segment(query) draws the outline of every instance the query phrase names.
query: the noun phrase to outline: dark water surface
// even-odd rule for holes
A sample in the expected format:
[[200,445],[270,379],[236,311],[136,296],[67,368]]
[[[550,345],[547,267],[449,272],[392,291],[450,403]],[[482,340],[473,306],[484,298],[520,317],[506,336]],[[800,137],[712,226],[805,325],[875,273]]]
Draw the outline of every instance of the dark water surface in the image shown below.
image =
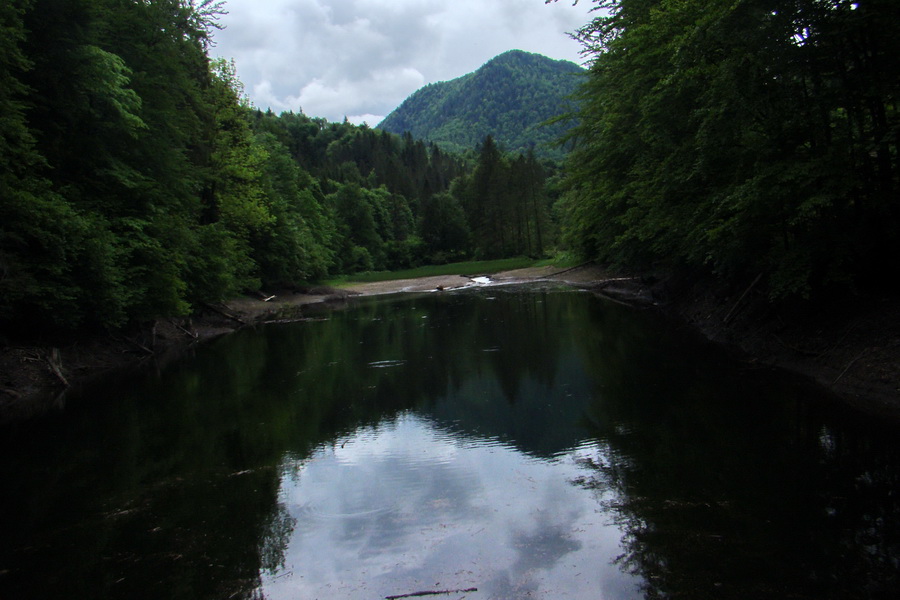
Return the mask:
[[97,386],[56,415],[0,429],[0,599],[165,598],[375,599],[419,591],[477,589],[438,597],[478,599],[769,598],[897,598],[900,551],[900,446],[897,427],[854,415],[782,377],[734,364],[653,316],[572,291],[512,287],[370,300],[315,321],[243,331],[199,349],[195,355],[165,369]]

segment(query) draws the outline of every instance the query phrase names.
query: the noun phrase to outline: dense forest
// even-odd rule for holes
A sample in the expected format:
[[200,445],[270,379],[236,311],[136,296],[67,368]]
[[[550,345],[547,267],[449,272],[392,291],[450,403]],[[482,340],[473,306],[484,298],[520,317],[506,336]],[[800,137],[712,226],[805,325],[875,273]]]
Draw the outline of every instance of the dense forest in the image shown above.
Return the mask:
[[590,64],[588,80],[579,92],[580,108],[571,136],[575,146],[568,159],[566,184],[567,240],[585,256],[642,269],[663,269],[715,276],[742,286],[758,278],[772,299],[812,297],[834,291],[898,285],[896,260],[900,253],[900,152],[900,60],[900,4],[895,0],[747,0],[735,1],[595,0],[596,17],[577,33]]
[[186,315],[203,304],[264,288],[294,287],[334,274],[405,267],[454,259],[543,253],[553,232],[544,181],[550,171],[531,154],[506,155],[488,138],[479,152],[458,156],[414,138],[288,112],[280,115],[254,109],[245,99],[232,63],[211,60],[207,52],[224,6],[211,0],[157,0],[153,2],[121,2],[117,0],[14,0],[0,5],[0,323],[7,333],[124,327],[164,316]]
[[558,160],[564,157],[566,151],[557,144],[570,125],[565,122],[547,123],[554,120],[572,104],[571,98],[583,80],[584,69],[569,61],[551,59],[541,55],[517,50],[511,50],[493,58],[476,71],[450,81],[429,84],[414,93],[380,123],[377,128],[400,134],[408,131],[418,138],[435,142],[452,151],[463,152],[472,148],[489,134],[506,150],[523,153],[533,149],[539,157],[548,157]]
[[[113,0],[11,0],[0,5],[0,322],[5,332],[119,327],[177,314],[248,291],[294,287],[335,274],[398,268],[463,259],[545,254],[558,246],[556,215],[562,215],[563,244],[586,258],[632,267],[712,275],[741,286],[760,280],[772,299],[807,297],[832,290],[896,284],[894,259],[900,254],[900,158],[898,154],[900,75],[900,5],[890,0],[748,0],[726,5],[708,0],[596,0],[597,16],[577,33],[591,65],[585,78],[568,62],[566,81],[582,80],[567,139],[571,147],[561,186],[557,166],[540,155],[540,135],[523,144],[491,136],[467,141],[468,151],[456,154],[429,140],[296,114],[263,112],[248,104],[232,63],[211,60],[207,52],[224,6],[212,0],[132,2]],[[469,77],[506,99],[481,116],[497,125],[519,117],[509,98],[532,96],[509,83],[539,80],[540,65],[559,62],[516,51],[500,56]]]

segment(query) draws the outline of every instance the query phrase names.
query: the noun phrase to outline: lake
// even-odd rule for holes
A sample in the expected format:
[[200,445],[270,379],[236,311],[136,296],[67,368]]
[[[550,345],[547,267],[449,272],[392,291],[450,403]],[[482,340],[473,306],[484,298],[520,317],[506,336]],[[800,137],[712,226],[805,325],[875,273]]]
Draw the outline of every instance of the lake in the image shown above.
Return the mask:
[[900,589],[900,446],[897,425],[856,414],[794,378],[735,360],[650,311],[635,310],[570,288],[531,285],[361,299],[340,310],[317,307],[307,321],[246,329],[203,345],[181,361],[93,384],[52,415],[0,428],[0,598],[371,599],[425,592],[451,592],[434,598],[502,599],[761,598],[890,598]]

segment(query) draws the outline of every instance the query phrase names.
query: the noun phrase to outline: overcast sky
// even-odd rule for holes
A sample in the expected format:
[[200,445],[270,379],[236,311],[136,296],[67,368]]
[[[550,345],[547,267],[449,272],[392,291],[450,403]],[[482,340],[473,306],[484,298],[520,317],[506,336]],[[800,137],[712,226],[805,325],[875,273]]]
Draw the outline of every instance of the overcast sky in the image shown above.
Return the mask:
[[355,123],[365,121],[374,126],[414,91],[429,83],[450,80],[477,69],[494,56],[514,48],[581,63],[580,46],[566,35],[590,20],[591,1],[583,0],[573,7],[572,0],[562,0],[548,5],[542,0],[227,0],[225,7],[228,13],[220,20],[225,29],[216,33],[211,55],[235,60],[239,77],[254,106],[279,113],[286,110],[301,111],[308,115],[341,122],[345,116]]

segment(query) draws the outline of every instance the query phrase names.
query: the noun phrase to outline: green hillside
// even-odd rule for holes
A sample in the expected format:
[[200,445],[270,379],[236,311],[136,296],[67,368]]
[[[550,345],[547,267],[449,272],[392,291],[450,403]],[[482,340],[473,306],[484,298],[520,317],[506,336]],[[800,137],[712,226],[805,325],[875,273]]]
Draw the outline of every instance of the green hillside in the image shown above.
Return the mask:
[[511,152],[524,151],[533,146],[538,155],[560,157],[564,151],[551,145],[565,130],[565,124],[542,126],[544,122],[566,111],[569,107],[568,97],[575,92],[584,72],[582,68],[572,62],[557,60],[519,50],[511,50],[494,58],[474,72],[450,81],[431,84],[416,91],[378,125],[379,129],[399,134],[409,131],[415,138],[436,142],[448,150],[459,151],[473,148],[490,134],[504,150]]

